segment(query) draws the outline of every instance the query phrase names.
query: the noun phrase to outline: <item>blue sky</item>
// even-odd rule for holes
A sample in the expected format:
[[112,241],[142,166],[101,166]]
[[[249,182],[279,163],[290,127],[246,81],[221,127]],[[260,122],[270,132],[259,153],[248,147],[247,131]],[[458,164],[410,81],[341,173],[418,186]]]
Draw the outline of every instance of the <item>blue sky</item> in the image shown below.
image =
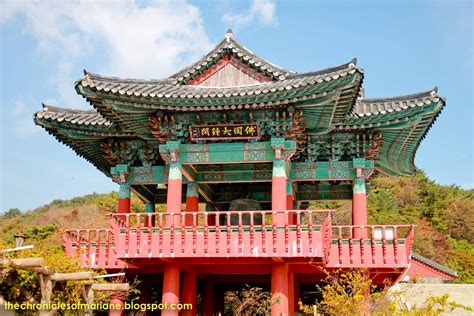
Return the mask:
[[232,26],[236,39],[264,58],[287,69],[301,72],[315,70],[341,64],[357,56],[359,66],[365,70],[364,86],[367,97],[393,96],[428,90],[434,86],[439,86],[439,94],[447,98],[447,105],[419,149],[414,163],[440,184],[454,184],[467,188],[474,188],[473,143],[473,6],[471,1],[281,1],[262,0],[242,1],[27,1],[2,0],[0,4],[0,47],[1,67],[0,90],[1,99],[0,124],[0,211],[15,207],[25,210],[36,207],[58,198],[68,198],[94,192],[106,192],[117,189],[115,184],[68,148],[33,124],[33,113],[41,109],[41,102],[64,107],[89,108],[88,104],[74,91],[74,81],[81,78],[83,68],[97,73],[136,78],[163,78],[184,67],[205,53],[223,38],[226,29]]

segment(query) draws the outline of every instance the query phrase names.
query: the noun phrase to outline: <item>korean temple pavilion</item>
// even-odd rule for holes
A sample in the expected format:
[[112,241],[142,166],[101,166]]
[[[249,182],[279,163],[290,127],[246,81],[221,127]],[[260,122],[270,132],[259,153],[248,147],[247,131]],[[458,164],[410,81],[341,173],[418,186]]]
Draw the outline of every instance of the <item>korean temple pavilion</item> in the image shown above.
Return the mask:
[[[81,228],[67,231],[63,239],[67,255],[76,254],[84,267],[104,268],[111,273],[125,271],[127,279],[141,279],[143,301],[157,300],[166,304],[191,303],[197,308],[180,311],[181,315],[214,315],[223,311],[224,291],[243,289],[245,284],[260,286],[273,294],[272,315],[292,315],[298,310],[297,303],[305,291],[314,290],[316,284],[326,277],[323,271],[358,268],[367,268],[376,285],[388,280],[395,282],[410,275],[410,267],[444,279],[454,279],[455,273],[425,258],[411,255],[414,232],[413,225],[368,225],[366,203],[370,179],[375,175],[410,175],[415,172],[414,157],[417,149],[445,104],[436,89],[404,96],[370,99],[365,97],[363,87],[364,71],[358,67],[355,59],[341,65],[317,71],[298,73],[281,68],[256,55],[237,41],[230,30],[212,51],[195,63],[166,79],[146,80],[109,77],[85,71],[84,77],[75,83],[76,92],[94,107],[90,110],[76,110],[43,105],[43,110],[34,114],[35,123],[87,160],[120,186],[116,212],[110,215],[110,227],[102,229]],[[331,221],[332,210],[311,210],[311,201],[352,200],[352,225],[334,225]],[[131,191],[143,200],[145,212],[130,213]],[[155,212],[155,204],[166,204],[166,211]],[[166,309],[161,315],[178,315],[178,310]]]

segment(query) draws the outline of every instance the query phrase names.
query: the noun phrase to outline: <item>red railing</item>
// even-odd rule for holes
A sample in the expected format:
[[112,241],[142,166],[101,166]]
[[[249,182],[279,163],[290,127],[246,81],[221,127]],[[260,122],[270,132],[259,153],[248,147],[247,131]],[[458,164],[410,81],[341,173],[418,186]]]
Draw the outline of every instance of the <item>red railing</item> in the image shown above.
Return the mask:
[[124,267],[125,263],[117,259],[113,235],[111,229],[69,229],[64,231],[63,238],[65,250],[68,256],[77,256],[82,267],[94,268],[98,267],[111,269]]
[[371,267],[404,268],[408,266],[413,242],[414,225],[331,226],[331,210],[290,210],[281,212],[267,211],[197,212],[185,212],[173,214],[163,213],[144,213],[110,214],[111,229],[78,229],[65,231],[64,243],[68,256],[77,255],[83,267],[123,268],[128,258],[218,258],[241,257],[264,258],[268,257],[321,258],[327,267]]
[[111,214],[111,226],[115,236],[116,248],[119,258],[209,257],[324,257],[329,248],[325,242],[325,236],[330,229],[330,210],[291,210],[282,212],[268,211],[195,212],[171,213],[145,213]]
[[328,258],[327,267],[406,267],[409,263],[413,238],[414,225],[371,225],[367,226],[332,226],[331,250]]

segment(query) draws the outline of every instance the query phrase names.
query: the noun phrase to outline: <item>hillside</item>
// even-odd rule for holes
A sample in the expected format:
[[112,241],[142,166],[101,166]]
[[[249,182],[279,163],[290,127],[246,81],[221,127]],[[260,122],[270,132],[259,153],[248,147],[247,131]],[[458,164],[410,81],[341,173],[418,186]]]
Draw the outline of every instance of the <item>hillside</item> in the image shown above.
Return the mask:
[[[386,177],[374,179],[371,183],[371,190],[368,201],[369,222],[375,224],[416,224],[414,250],[422,255],[445,265],[459,272],[458,283],[474,283],[474,190],[464,190],[454,186],[441,186],[428,179],[423,172],[419,172],[415,177]],[[22,213],[17,209],[11,209],[0,216],[0,249],[13,244],[14,236],[21,228],[31,238],[30,242],[42,248],[61,246],[60,228],[93,228],[108,227],[106,213],[114,212],[119,194],[114,192],[107,194],[92,194],[67,200],[57,200],[31,211]],[[335,214],[334,222],[341,224],[350,221],[350,203],[336,202],[318,203],[312,206],[336,208],[340,211]],[[132,195],[132,212],[144,212],[144,204],[136,197]]]

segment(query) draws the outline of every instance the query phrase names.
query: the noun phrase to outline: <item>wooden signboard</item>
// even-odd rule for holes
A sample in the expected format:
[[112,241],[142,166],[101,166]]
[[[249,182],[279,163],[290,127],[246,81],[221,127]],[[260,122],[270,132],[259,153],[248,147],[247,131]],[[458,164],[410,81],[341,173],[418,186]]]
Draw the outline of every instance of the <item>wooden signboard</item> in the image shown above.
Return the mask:
[[189,127],[191,140],[230,140],[253,139],[260,139],[260,127],[256,124],[226,124],[224,125],[198,125]]

